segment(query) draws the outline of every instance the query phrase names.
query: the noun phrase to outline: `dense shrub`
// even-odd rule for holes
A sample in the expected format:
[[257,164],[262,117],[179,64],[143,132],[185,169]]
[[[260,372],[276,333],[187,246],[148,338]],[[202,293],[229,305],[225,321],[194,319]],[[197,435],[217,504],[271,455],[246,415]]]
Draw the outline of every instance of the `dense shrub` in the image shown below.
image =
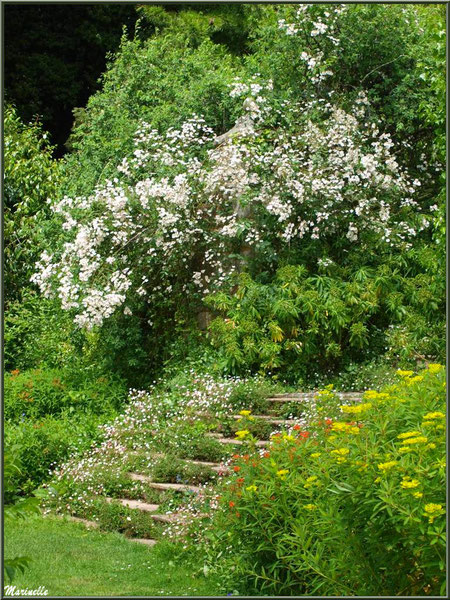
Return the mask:
[[236,478],[221,489],[221,505],[212,527],[205,537],[211,557],[223,552],[224,562],[211,567],[224,573],[234,564],[234,580],[240,592],[255,590],[271,595],[416,595],[445,593],[445,375],[443,366],[432,364],[415,377],[412,371],[398,371],[399,382],[379,392],[367,390],[361,403],[338,406],[339,402],[330,389],[322,392],[318,409],[320,417],[303,432],[299,426],[274,440],[267,452],[261,455],[253,453],[250,439],[246,455],[235,459]]
[[14,449],[21,468],[11,474],[10,486],[16,494],[25,495],[29,494],[40,485],[50,479],[51,475],[50,471],[70,456],[85,450],[101,436],[100,431],[96,428],[104,422],[105,415],[99,416],[92,414],[81,414],[67,412],[57,417],[47,415],[35,422],[28,420],[15,424],[7,423],[5,427],[5,448]]
[[156,36],[144,41],[123,39],[119,53],[111,61],[103,76],[102,90],[91,97],[81,118],[70,139],[74,151],[63,166],[66,178],[64,194],[89,194],[97,184],[114,175],[117,166],[127,154],[133,150],[133,135],[143,120],[152,127],[164,131],[171,127],[177,127],[194,113],[203,113],[209,125],[223,131],[233,124],[235,116],[226,86],[235,74],[234,60],[223,47],[204,39],[199,45],[190,43],[181,30]]
[[[103,90],[91,98],[72,136],[74,153],[65,161],[63,183],[53,197],[47,252],[43,254],[35,280],[45,294],[56,294],[79,325],[94,328],[89,351],[109,370],[118,372],[133,385],[146,385],[180,340],[185,357],[206,292],[232,291],[230,274],[246,267],[259,283],[270,283],[280,265],[304,265],[320,287],[326,275],[352,285],[356,271],[373,268],[382,279],[384,265],[395,271],[409,248],[434,254],[438,241],[443,249],[443,212],[435,202],[438,152],[432,152],[433,130],[442,131],[441,122],[417,111],[432,86],[439,103],[443,84],[436,67],[442,59],[441,47],[433,59],[425,59],[432,36],[420,37],[423,26],[441,32],[438,12],[421,7],[345,6],[300,6],[253,6],[171,11],[151,6],[138,8],[144,19],[134,40],[125,40],[103,76]],[[314,338],[321,369],[329,358],[343,366],[359,358],[388,353],[396,361],[442,355],[443,263],[434,268],[409,256],[400,272],[409,279],[396,279],[388,299],[384,291],[378,294],[376,317],[368,312],[356,321],[341,292],[334,304],[346,304],[347,321],[329,334],[327,326],[315,334],[312,321],[308,343]],[[247,122],[246,133],[215,148],[215,136],[229,129],[239,117]],[[287,379],[308,379],[299,364],[311,354],[303,350]],[[259,362],[277,364],[275,344],[272,340],[257,351],[269,355]],[[245,24],[240,35],[236,30],[237,16]],[[292,361],[282,361],[281,377]]]
[[6,105],[4,115],[4,202],[5,276],[6,306],[13,300],[20,299],[25,290],[30,288],[29,279],[33,271],[33,265],[40,254],[44,226],[49,213],[47,199],[55,197],[60,179],[60,164],[52,159],[52,149],[48,140],[48,134],[44,133],[39,122],[25,124],[20,120],[14,107]]
[[228,372],[239,372],[247,369],[280,372],[291,381],[300,385],[311,380],[315,373],[336,372],[351,362],[368,360],[389,351],[391,359],[404,361],[433,356],[438,359],[444,356],[445,302],[444,282],[431,264],[425,271],[413,277],[410,262],[402,270],[411,276],[406,276],[400,271],[401,263],[392,256],[386,256],[378,267],[363,266],[344,269],[329,259],[321,261],[325,268],[317,275],[310,274],[304,266],[292,265],[279,269],[273,281],[267,284],[259,283],[246,274],[240,276],[236,287],[230,295],[222,292],[208,297],[209,304],[222,315],[214,320],[210,327],[213,342],[222,356],[221,366]]
[[56,416],[65,411],[78,414],[107,414],[119,409],[124,403],[127,392],[126,388],[120,379],[106,375],[94,377],[80,373],[75,382],[73,376],[60,369],[39,369],[22,372],[15,370],[5,375],[5,402],[4,413],[6,421],[16,421],[30,419],[36,421],[48,415]]

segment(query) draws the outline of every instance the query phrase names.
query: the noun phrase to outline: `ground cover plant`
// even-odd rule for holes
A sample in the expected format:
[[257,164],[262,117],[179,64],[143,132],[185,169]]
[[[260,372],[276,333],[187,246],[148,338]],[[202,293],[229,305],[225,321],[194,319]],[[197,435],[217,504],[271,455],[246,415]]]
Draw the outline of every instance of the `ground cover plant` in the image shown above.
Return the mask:
[[[50,553],[57,527],[75,537],[65,552],[67,586],[51,578],[52,593],[74,593],[76,567],[70,554],[90,557],[79,566],[85,593],[196,593],[302,595],[429,595],[444,594],[443,398],[445,351],[445,19],[442,5],[245,4],[241,5],[132,5],[103,21],[102,11],[90,11],[93,29],[83,22],[77,39],[90,40],[99,18],[100,36],[93,46],[105,46],[118,35],[107,28],[123,14],[134,29],[124,31],[116,54],[109,54],[97,88],[84,107],[73,107],[74,125],[61,158],[62,138],[56,151],[40,122],[48,123],[54,102],[31,122],[22,122],[23,96],[42,79],[37,74],[16,103],[11,89],[5,109],[5,444],[7,456],[8,576],[25,585],[44,576],[37,538]],[[35,510],[39,496],[41,514],[29,521],[32,542],[28,554],[16,519]],[[102,579],[117,560],[134,566],[107,584]],[[168,574],[146,579],[138,569],[147,558]],[[80,82],[59,89],[56,76],[54,97],[67,98]],[[98,575],[87,563],[102,552]],[[42,36],[41,20],[29,36]],[[106,555],[119,539],[114,560]]]

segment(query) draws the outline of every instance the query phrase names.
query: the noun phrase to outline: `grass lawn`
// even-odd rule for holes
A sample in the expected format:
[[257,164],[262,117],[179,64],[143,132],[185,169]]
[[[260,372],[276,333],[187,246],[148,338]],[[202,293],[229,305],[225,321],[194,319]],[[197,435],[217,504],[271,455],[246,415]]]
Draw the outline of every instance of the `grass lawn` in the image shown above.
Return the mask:
[[19,588],[37,589],[40,585],[48,590],[48,596],[191,596],[200,595],[209,596],[220,595],[212,580],[207,580],[199,571],[201,565],[191,567],[175,548],[167,542],[162,542],[153,548],[129,541],[118,534],[87,530],[82,524],[70,522],[55,518],[38,516],[29,520],[5,525],[5,558],[23,555],[33,557],[33,562],[24,574],[18,573],[12,583]]

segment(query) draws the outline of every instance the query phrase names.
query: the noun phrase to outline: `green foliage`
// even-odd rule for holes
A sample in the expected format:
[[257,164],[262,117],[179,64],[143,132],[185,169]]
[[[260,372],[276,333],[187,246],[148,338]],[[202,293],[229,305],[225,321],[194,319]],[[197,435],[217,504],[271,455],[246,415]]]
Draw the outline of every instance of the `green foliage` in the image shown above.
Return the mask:
[[71,367],[75,370],[83,361],[81,355],[86,348],[86,335],[74,326],[72,318],[70,314],[62,310],[56,301],[42,298],[33,293],[22,290],[22,297],[20,301],[14,301],[9,304],[5,316],[5,343],[4,350],[6,370],[25,369],[45,367]]
[[423,99],[419,106],[419,110],[424,117],[426,122],[434,128],[434,141],[436,156],[443,163],[445,162],[446,148],[446,136],[445,132],[446,120],[446,93],[445,70],[446,61],[445,42],[445,14],[442,6],[422,7],[419,13],[419,18],[422,28],[423,53],[418,64],[420,72],[419,78],[427,85],[427,97]]
[[90,512],[86,513],[86,517],[95,517],[102,529],[106,531],[116,531],[123,534],[128,537],[134,537],[141,538],[150,537],[154,539],[161,537],[161,528],[152,518],[148,512],[128,508],[117,502],[113,501],[109,503],[101,500],[96,500],[93,504]]
[[412,371],[398,372],[400,381],[381,392],[367,391],[362,402],[338,407],[339,401],[329,389],[322,392],[324,414],[330,414],[325,405],[335,405],[333,419],[317,419],[304,431],[297,429],[275,439],[262,458],[249,444],[250,461],[245,455],[237,458],[235,464],[239,476],[222,487],[221,505],[206,536],[209,556],[214,558],[209,564],[213,572],[230,575],[230,566],[235,565],[232,580],[241,593],[259,593],[271,595],[416,595],[445,593],[445,384],[444,367],[434,364],[414,377]]
[[99,416],[91,414],[81,415],[70,413],[65,413],[57,417],[46,416],[34,423],[29,420],[13,424],[7,423],[5,429],[5,445],[16,449],[17,458],[20,463],[20,470],[11,471],[10,487],[18,494],[29,494],[39,485],[47,481],[50,477],[50,470],[68,458],[71,454],[81,452],[86,449],[101,436],[98,426],[104,422],[106,415]]
[[56,416],[63,412],[81,414],[109,414],[119,409],[124,402],[127,390],[122,381],[116,377],[106,375],[94,377],[88,373],[80,374],[74,379],[73,375],[60,369],[39,369],[22,372],[15,370],[5,375],[5,400],[4,415],[6,420],[17,422],[21,419],[31,419],[35,421],[48,415]]
[[150,469],[152,481],[174,483],[192,484],[196,485],[200,483],[205,483],[214,478],[216,474],[209,467],[188,463],[170,454],[156,460],[152,465]]
[[224,131],[234,123],[235,116],[231,110],[233,103],[229,97],[227,85],[232,79],[235,72],[234,59],[219,45],[214,44],[205,38],[198,47],[187,43],[182,32],[177,31],[166,35],[158,35],[146,41],[123,39],[120,51],[103,75],[103,89],[90,98],[82,121],[74,131],[71,140],[75,152],[65,163],[65,193],[72,194],[89,193],[99,181],[113,175],[117,166],[132,149],[133,135],[141,122],[145,121],[155,128],[164,131],[169,127],[177,127],[194,113],[203,115],[209,125],[220,131]]
[[6,305],[19,298],[30,287],[29,280],[35,263],[39,256],[46,222],[49,212],[46,200],[55,198],[60,179],[60,164],[52,159],[52,149],[48,141],[48,134],[44,133],[39,122],[24,124],[20,119],[15,108],[11,106],[6,106],[4,116],[4,199],[5,277]]
[[[335,371],[350,361],[359,362],[385,353],[385,338],[390,342],[389,352],[391,359],[410,360],[414,357],[424,358],[421,352],[428,356],[440,357],[444,354],[443,341],[445,284],[431,264],[426,271],[408,277],[400,272],[398,260],[387,257],[378,268],[362,267],[351,271],[332,265],[327,272],[310,276],[304,266],[290,265],[279,269],[272,283],[262,284],[252,280],[248,274],[240,274],[237,288],[233,294],[218,293],[209,297],[207,302],[224,317],[215,318],[210,327],[213,342],[222,354],[222,369],[235,373],[248,368],[265,372],[280,372],[291,381],[306,382],[317,372],[329,371],[329,362],[333,362]],[[416,261],[425,261],[429,253],[414,253]],[[411,265],[406,273],[414,274]]]

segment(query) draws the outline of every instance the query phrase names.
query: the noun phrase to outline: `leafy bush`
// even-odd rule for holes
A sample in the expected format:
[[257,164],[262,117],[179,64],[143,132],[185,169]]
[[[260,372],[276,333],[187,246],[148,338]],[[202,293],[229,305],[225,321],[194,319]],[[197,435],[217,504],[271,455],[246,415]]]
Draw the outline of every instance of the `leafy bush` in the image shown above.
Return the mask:
[[280,372],[289,380],[300,385],[311,380],[315,373],[330,372],[330,360],[335,371],[349,363],[370,359],[385,354],[387,341],[391,359],[410,360],[415,357],[426,358],[444,356],[444,281],[432,268],[413,277],[403,276],[392,257],[386,257],[384,262],[376,268],[364,266],[350,270],[339,268],[330,261],[330,270],[311,276],[303,265],[290,265],[279,269],[273,281],[267,284],[259,283],[246,274],[240,274],[237,288],[230,294],[219,292],[209,297],[207,303],[224,315],[215,319],[210,327],[213,342],[222,356],[221,366],[225,371],[238,373],[249,368],[265,372]]
[[5,409],[4,414],[6,420],[18,422],[25,419],[31,419],[35,421],[50,415],[56,416],[64,412],[80,415],[85,414],[110,414],[119,409],[126,398],[126,388],[121,380],[111,376],[87,377],[83,380],[82,375],[78,374],[78,381],[74,381],[73,375],[60,369],[43,369],[22,372],[15,370],[5,375]]
[[5,137],[4,142],[4,179],[4,192],[5,278],[6,304],[20,298],[22,293],[30,287],[29,280],[33,271],[33,265],[39,256],[45,223],[49,214],[47,199],[55,196],[60,180],[60,164],[51,157],[52,148],[39,123],[29,124],[22,123],[14,107],[6,106],[4,116]]
[[90,193],[98,181],[114,175],[117,166],[132,148],[133,136],[142,121],[146,121],[153,128],[164,131],[170,127],[177,127],[194,113],[203,113],[211,125],[223,130],[232,125],[235,117],[226,85],[235,73],[235,61],[223,47],[204,38],[200,44],[187,40],[184,31],[165,31],[147,40],[123,38],[120,50],[110,63],[102,78],[102,90],[91,97],[81,119],[70,139],[74,151],[65,164],[66,193],[81,194]]
[[399,382],[386,388],[381,392],[367,391],[362,402],[339,406],[330,388],[321,394],[329,406],[335,405],[334,414],[327,411],[304,432],[298,427],[275,439],[264,456],[252,452],[251,443],[246,451],[251,455],[236,458],[238,476],[221,490],[221,507],[205,537],[211,557],[223,552],[222,564],[211,564],[212,570],[225,572],[234,564],[234,581],[240,583],[239,592],[254,590],[271,595],[416,595],[445,593],[445,374],[442,365],[431,364],[416,377],[412,371],[398,371]]
[[21,468],[12,473],[10,484],[17,494],[25,495],[29,494],[41,484],[49,480],[51,476],[51,470],[71,455],[80,453],[101,437],[100,431],[96,428],[104,421],[105,415],[99,416],[88,414],[64,413],[57,417],[47,416],[34,423],[29,420],[16,424],[7,423],[5,429],[5,447],[10,448],[16,448],[17,458],[20,462]]

